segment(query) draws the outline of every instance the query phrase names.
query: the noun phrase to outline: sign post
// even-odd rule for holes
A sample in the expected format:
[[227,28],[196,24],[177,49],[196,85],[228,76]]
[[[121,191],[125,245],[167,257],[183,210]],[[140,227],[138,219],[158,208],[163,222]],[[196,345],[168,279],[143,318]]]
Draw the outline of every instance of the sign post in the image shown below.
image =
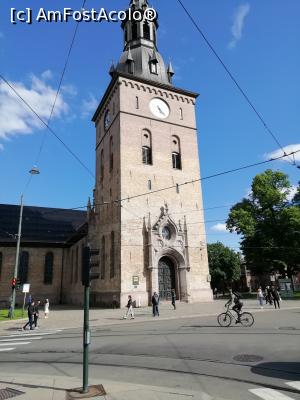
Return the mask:
[[22,312],[22,316],[24,316],[24,312],[26,301],[26,294],[29,293],[30,289],[30,284],[26,283],[27,284],[23,284],[22,292],[24,293],[23,305]]

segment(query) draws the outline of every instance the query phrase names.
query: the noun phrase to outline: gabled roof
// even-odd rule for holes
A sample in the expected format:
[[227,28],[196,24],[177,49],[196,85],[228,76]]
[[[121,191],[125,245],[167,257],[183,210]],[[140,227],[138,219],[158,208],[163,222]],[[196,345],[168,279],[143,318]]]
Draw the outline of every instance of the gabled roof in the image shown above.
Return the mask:
[[[69,240],[86,221],[86,211],[81,211],[64,209],[28,206],[24,206],[23,212],[22,227],[21,243],[42,244],[54,244],[63,245]],[[5,244],[15,244],[17,236],[20,213],[20,205],[0,204],[0,243]]]

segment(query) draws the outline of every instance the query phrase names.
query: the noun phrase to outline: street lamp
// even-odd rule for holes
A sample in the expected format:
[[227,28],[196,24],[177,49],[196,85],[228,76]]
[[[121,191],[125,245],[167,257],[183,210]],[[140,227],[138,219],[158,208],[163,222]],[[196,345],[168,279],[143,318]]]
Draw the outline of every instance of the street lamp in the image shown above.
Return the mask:
[[[9,317],[12,318],[14,317],[15,302],[16,296],[16,287],[18,279],[18,271],[19,261],[20,245],[22,228],[23,208],[23,193],[21,194],[20,203],[20,212],[17,239],[16,257],[15,261],[14,276],[11,283],[12,283],[12,288],[11,303],[9,313]],[[34,167],[28,172],[32,175],[36,175],[41,174],[36,166],[32,166]]]

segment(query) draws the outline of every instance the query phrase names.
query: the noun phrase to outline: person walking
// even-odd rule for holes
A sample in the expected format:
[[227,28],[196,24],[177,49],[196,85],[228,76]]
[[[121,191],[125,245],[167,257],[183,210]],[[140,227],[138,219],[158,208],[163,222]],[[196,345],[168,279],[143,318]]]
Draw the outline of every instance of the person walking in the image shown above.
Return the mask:
[[132,296],[130,294],[128,297],[128,302],[126,308],[127,306],[127,311],[123,318],[126,319],[127,319],[128,316],[131,315],[131,319],[134,319],[133,304],[132,300]]
[[275,310],[276,308],[280,309],[280,301],[279,303],[280,298],[279,294],[276,288],[272,286],[271,291],[274,303]]
[[176,309],[176,294],[175,289],[172,289],[171,293],[171,297],[172,305],[175,311]]
[[218,297],[218,289],[215,287],[213,291],[214,295],[214,298],[217,299]]
[[33,300],[29,305],[28,308],[28,322],[23,326],[23,330],[27,330],[26,329],[28,325],[30,326],[30,330],[33,330],[34,316],[35,307],[34,306],[35,304]]
[[257,297],[260,305],[260,307],[262,310],[263,308],[264,295],[261,287],[260,286],[257,293]]
[[44,305],[44,317],[45,319],[48,318],[49,310],[49,301],[50,300],[46,299]]
[[267,293],[266,300],[266,304],[269,303],[270,305],[274,305],[273,304],[272,292],[270,286],[267,286],[266,289]]
[[38,325],[39,311],[40,301],[37,301],[37,302],[34,307],[34,323],[35,329],[38,329]]
[[152,305],[153,317],[157,316],[155,315],[159,316],[159,296],[155,291],[152,297]]

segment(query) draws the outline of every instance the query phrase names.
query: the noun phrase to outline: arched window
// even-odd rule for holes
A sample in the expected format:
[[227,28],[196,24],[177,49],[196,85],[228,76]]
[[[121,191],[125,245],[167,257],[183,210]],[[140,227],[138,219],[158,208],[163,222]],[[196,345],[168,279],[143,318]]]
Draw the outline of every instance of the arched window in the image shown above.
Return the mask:
[[20,258],[19,265],[18,276],[18,280],[19,280],[21,284],[26,283],[27,283],[28,276],[29,260],[29,253],[26,251],[22,251]]
[[100,178],[101,182],[103,182],[104,176],[104,152],[102,148],[100,156]]
[[52,284],[53,278],[53,263],[54,257],[52,252],[48,252],[45,256],[44,275],[44,284]]
[[150,165],[152,165],[152,142],[151,133],[147,130],[143,130],[142,133],[142,160],[143,164]]
[[172,165],[173,169],[182,169],[181,156],[180,141],[178,137],[176,136],[172,136],[171,140],[172,140],[171,144],[172,154]]
[[180,113],[180,119],[183,120],[183,109],[181,108],[179,109]]
[[75,252],[75,279],[74,279],[76,284],[78,282],[79,266],[79,250],[77,245]]
[[125,44],[128,40],[127,33],[127,28],[125,28],[124,31],[124,38]]
[[3,258],[3,254],[4,253],[0,252],[0,280],[1,280],[2,266]]
[[132,40],[137,40],[138,36],[138,26],[136,22],[135,22],[133,23],[132,24]]
[[100,277],[103,281],[105,278],[105,246],[105,238],[103,235],[101,245],[101,264]]
[[143,25],[143,35],[144,39],[150,40],[150,27],[148,22],[145,22]]
[[110,161],[109,165],[110,171],[111,173],[113,169],[113,139],[114,138],[110,137],[109,147]]
[[115,275],[115,235],[113,230],[111,233],[111,246],[110,263],[110,278],[113,278]]
[[154,25],[153,26],[153,40],[155,44],[156,42],[156,29]]

